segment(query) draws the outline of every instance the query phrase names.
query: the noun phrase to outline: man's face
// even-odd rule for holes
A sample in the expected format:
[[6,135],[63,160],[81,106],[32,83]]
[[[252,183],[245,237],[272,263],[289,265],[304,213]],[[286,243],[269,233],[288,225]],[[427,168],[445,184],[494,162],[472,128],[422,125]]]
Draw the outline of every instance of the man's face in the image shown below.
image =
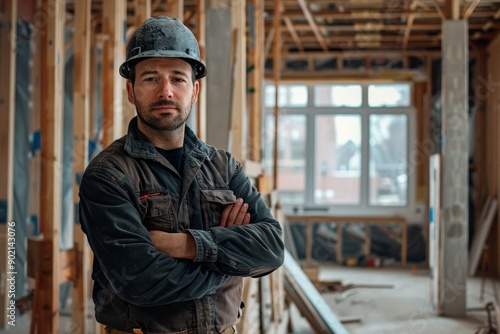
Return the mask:
[[162,131],[172,131],[184,125],[191,111],[192,106],[197,100],[199,89],[199,81],[192,82],[192,68],[188,63],[180,59],[174,58],[149,58],[138,63],[135,67],[136,74],[134,85],[129,80],[127,84],[128,98],[131,103],[135,104],[139,120],[139,126],[147,127],[153,130]]

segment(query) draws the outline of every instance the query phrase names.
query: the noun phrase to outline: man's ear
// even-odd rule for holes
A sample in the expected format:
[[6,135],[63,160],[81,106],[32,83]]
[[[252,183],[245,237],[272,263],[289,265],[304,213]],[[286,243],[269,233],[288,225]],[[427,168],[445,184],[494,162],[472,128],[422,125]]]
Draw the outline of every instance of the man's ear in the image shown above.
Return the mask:
[[134,95],[132,83],[130,80],[128,80],[126,81],[126,85],[128,96],[128,100],[131,104],[135,104],[135,100]]
[[193,88],[192,103],[196,103],[198,99],[198,96],[200,88],[200,83],[197,79],[194,83]]

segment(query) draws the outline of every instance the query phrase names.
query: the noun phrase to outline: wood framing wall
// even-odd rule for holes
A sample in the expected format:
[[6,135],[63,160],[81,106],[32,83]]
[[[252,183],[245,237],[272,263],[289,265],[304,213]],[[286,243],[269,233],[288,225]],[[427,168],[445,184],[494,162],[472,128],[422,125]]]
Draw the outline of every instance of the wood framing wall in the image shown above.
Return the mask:
[[[485,146],[486,153],[485,158],[487,195],[498,200],[498,192],[500,180],[498,167],[500,164],[500,131],[499,133],[500,119],[499,115],[500,109],[500,69],[498,65],[498,59],[500,56],[500,35],[494,40],[493,40],[487,49],[487,55],[486,66],[488,75],[486,79],[486,84],[482,87],[475,87],[480,88],[486,98],[485,123],[485,131],[486,135]],[[492,231],[489,244],[491,250],[490,254],[496,259],[494,267],[497,275],[500,273],[500,248],[498,245],[500,238],[500,214],[497,217],[497,223],[493,225]]]

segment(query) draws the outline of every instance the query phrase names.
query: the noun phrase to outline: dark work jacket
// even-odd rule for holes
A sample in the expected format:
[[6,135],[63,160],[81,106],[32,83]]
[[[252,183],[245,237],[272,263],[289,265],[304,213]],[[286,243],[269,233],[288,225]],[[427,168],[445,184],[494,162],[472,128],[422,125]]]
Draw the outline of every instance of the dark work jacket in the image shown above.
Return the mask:
[[[91,161],[83,176],[80,188],[80,219],[82,228],[95,255],[92,275],[94,282],[93,296],[97,321],[118,330],[129,331],[140,327],[144,333],[218,333],[237,322],[241,298],[242,276],[259,277],[270,273],[283,264],[284,252],[280,224],[274,219],[257,190],[253,186],[237,161],[228,153],[205,144],[187,127],[184,141],[185,157],[182,178],[177,171],[139,131],[135,117],[130,123],[128,134],[112,144]],[[156,250],[149,236],[148,230],[161,230],[169,232],[187,232],[193,236],[196,244],[196,259],[192,261],[172,258]],[[219,226],[220,214],[225,205],[232,203],[239,197],[243,198],[251,215],[250,225],[224,228]]]

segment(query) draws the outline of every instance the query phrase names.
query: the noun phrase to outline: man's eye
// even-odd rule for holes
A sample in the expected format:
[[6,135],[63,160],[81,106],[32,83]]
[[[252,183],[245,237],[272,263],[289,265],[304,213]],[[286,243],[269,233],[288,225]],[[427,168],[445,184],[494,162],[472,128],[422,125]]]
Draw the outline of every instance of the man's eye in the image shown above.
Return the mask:
[[144,79],[146,80],[144,81],[149,82],[154,82],[158,80],[154,77],[148,77]]
[[186,81],[182,78],[173,78],[173,81],[176,82],[183,82]]

